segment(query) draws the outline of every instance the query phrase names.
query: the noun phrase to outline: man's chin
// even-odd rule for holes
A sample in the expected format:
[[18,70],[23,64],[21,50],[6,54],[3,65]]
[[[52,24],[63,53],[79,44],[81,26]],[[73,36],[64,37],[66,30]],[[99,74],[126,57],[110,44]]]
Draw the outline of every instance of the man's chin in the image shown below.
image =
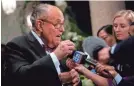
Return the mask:
[[54,48],[58,46],[60,43],[60,41],[53,41],[55,42],[48,43],[48,45],[50,48]]
[[55,47],[57,47],[60,43],[60,41],[58,41],[55,43]]

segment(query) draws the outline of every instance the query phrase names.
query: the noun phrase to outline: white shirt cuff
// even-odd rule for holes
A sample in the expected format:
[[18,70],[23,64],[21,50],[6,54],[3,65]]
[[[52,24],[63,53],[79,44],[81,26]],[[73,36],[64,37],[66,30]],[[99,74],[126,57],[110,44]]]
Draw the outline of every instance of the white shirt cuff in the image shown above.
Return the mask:
[[53,52],[51,53],[50,54],[50,55],[54,64],[56,69],[59,75],[61,73],[60,69],[59,65],[60,67],[60,63],[55,54]]
[[114,78],[117,84],[118,85],[122,79],[122,78],[118,73]]

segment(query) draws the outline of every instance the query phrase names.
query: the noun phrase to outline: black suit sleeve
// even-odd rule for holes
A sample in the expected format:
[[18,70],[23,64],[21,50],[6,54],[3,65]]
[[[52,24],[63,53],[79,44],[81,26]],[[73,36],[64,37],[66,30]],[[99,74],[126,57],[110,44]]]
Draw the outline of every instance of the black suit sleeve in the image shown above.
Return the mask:
[[49,69],[54,69],[54,65],[50,56],[51,55],[47,55],[37,60],[36,60],[32,63],[28,62],[28,58],[30,57],[24,57],[26,56],[22,53],[25,53],[27,51],[23,52],[22,52],[21,47],[18,46],[14,44],[11,44],[11,47],[9,43],[7,46],[9,46],[7,47],[11,49],[7,52],[9,53],[7,54],[9,59],[8,59],[11,63],[13,65],[11,65],[13,69],[12,68],[12,72],[13,72],[17,73],[21,75],[21,74],[24,75],[22,74],[27,74],[27,73],[32,71],[33,73],[34,70],[39,71],[35,69],[42,69],[42,70],[46,68],[48,69],[51,68]]
[[[122,41],[116,45],[118,46],[115,47],[114,54],[113,55],[115,59],[121,59],[125,61],[125,62],[128,61],[130,62],[130,58],[131,60],[134,55],[133,51],[134,47],[134,36],[133,36],[129,38],[123,41]],[[124,57],[124,58],[123,59],[123,57]]]
[[122,79],[121,82],[116,86],[134,86],[134,78],[131,78],[133,79],[127,80]]
[[[51,81],[55,84],[59,84],[60,83],[56,69],[53,62],[52,61],[51,57],[49,56],[51,55],[47,55],[41,58],[36,58],[37,54],[35,57],[34,54],[35,53],[28,53],[30,50],[25,49],[17,44],[11,42],[7,44],[8,50],[8,54],[7,52],[6,58],[8,58],[7,61],[7,75],[8,75],[13,78],[10,78],[19,84],[18,86],[21,84],[25,85],[24,83],[30,83],[29,85],[30,86],[34,85],[37,83],[35,82],[42,84],[44,84],[44,82],[46,86],[51,85],[51,82],[47,82],[47,81]],[[53,78],[50,78],[50,76],[53,76]],[[27,55],[27,54],[31,54],[32,55]],[[31,84],[32,81],[33,84]],[[32,56],[33,54],[33,58]],[[21,82],[25,82],[23,83]],[[30,57],[27,57],[28,56]],[[31,61],[32,60],[34,61]],[[58,81],[55,81],[56,80]]]
[[[113,53],[112,58],[114,59],[114,63],[112,63],[120,74],[124,77],[125,76],[129,76],[134,75],[134,64],[133,60],[134,54],[134,36],[131,37],[123,41],[118,44],[117,45],[114,51],[114,55]],[[122,66],[117,66],[120,65]]]

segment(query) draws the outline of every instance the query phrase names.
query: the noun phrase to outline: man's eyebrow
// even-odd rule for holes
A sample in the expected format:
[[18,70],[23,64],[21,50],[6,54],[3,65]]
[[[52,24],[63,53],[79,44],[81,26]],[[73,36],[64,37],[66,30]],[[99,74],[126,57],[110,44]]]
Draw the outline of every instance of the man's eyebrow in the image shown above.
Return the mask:
[[56,19],[56,23],[64,23],[65,20],[62,21],[61,19]]

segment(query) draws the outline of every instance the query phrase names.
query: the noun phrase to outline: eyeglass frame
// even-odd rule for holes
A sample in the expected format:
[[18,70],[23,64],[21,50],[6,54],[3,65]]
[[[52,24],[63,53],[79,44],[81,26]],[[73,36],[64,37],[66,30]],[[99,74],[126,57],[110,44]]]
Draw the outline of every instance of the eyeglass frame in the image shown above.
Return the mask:
[[[60,27],[64,26],[64,24],[60,24],[60,23],[55,24],[50,21],[49,21],[46,19],[38,19],[44,22],[45,22],[52,24],[56,29],[62,28]],[[55,27],[58,25],[61,25],[59,27]]]

